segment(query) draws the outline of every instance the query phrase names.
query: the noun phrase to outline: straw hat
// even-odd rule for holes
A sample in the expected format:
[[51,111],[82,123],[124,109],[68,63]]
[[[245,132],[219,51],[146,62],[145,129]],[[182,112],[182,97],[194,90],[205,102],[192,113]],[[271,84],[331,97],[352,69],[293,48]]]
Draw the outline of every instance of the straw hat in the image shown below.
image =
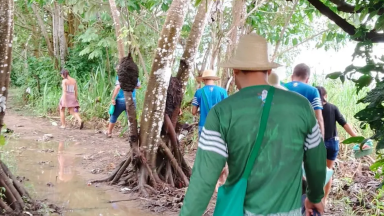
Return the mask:
[[251,34],[242,36],[239,41],[235,54],[232,58],[227,61],[220,64],[221,67],[227,68],[231,68],[241,70],[251,71],[255,70],[260,71],[268,70],[282,66],[273,62],[269,62],[268,55],[268,44],[266,40],[262,37],[254,33]]
[[276,87],[274,88],[279,88],[284,90],[288,90],[286,88],[280,85],[280,80],[278,74],[274,71],[272,71],[270,75],[268,77],[268,82],[270,85]]
[[203,79],[218,80],[221,79],[215,75],[217,74],[212,70],[207,70],[203,71],[203,72],[201,77],[197,77],[197,80],[200,81],[205,80]]

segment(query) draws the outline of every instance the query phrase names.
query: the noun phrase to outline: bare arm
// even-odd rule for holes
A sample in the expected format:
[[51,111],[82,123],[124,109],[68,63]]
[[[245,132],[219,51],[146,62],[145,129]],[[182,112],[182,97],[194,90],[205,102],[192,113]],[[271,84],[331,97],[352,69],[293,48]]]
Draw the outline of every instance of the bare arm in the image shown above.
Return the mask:
[[66,104],[66,80],[63,80],[62,83],[62,95],[63,99],[62,103],[64,104],[62,104],[65,108]]
[[121,88],[120,85],[116,85],[113,92],[112,99],[113,100],[115,100],[117,95]]
[[78,99],[78,89],[77,84],[76,82],[74,86],[75,88],[75,95],[77,101]]
[[320,109],[316,110],[315,111],[316,118],[319,124],[320,128],[323,138],[324,139],[325,132],[324,127],[324,122],[322,112],[322,110]]
[[353,130],[351,126],[347,123],[343,126],[343,127],[348,134],[352,137],[353,137],[357,136],[355,132]]
[[113,91],[111,102],[114,106],[116,103],[116,97],[121,88],[120,85],[116,85]]
[[196,106],[192,106],[192,113],[193,115],[197,115],[198,113],[198,107]]

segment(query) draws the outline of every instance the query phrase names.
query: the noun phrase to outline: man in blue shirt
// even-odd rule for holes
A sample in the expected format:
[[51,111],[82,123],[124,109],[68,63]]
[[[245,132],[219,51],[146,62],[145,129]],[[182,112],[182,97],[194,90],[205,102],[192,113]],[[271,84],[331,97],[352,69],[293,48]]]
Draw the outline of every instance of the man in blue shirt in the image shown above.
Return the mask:
[[215,85],[215,80],[220,79],[216,75],[214,71],[210,70],[203,71],[202,77],[198,77],[198,81],[203,81],[205,85],[203,88],[197,90],[194,96],[192,103],[193,106],[192,111],[192,115],[197,115],[199,107],[200,109],[200,118],[198,126],[199,126],[199,137],[207,116],[210,109],[218,103],[224,99],[228,97],[226,90],[222,88]]
[[322,113],[322,109],[323,109],[321,100],[320,95],[317,89],[317,88],[314,87],[307,84],[309,80],[310,76],[310,69],[306,64],[302,63],[295,66],[294,71],[291,77],[292,81],[293,82],[286,83],[285,86],[288,90],[295,92],[303,96],[308,99],[311,104],[313,108],[320,127],[324,139],[324,125]]

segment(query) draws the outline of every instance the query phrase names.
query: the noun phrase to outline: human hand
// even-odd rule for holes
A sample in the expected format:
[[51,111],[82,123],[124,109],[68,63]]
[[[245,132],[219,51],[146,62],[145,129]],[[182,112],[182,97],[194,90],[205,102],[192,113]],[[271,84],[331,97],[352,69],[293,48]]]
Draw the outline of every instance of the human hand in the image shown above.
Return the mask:
[[182,109],[179,109],[179,116],[181,116],[183,114]]
[[314,215],[313,209],[314,210],[315,209],[316,210],[321,214],[319,215],[323,215],[324,211],[324,206],[322,202],[314,204],[315,203],[310,202],[308,198],[306,198],[305,201],[305,208],[306,212],[305,214],[306,216],[310,216]]
[[112,99],[111,102],[112,105],[116,105],[116,101]]

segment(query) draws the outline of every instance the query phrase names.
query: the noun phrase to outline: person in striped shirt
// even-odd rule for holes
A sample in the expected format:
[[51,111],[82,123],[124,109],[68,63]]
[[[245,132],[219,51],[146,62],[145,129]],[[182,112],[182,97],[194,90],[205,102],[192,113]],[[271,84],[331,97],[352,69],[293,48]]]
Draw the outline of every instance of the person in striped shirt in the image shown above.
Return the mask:
[[[308,216],[314,209],[323,214],[322,199],[324,195],[323,187],[326,175],[326,151],[320,130],[310,103],[301,95],[281,89],[275,89],[263,141],[258,155],[249,178],[244,203],[244,216],[302,216],[301,207],[303,163],[308,185],[306,192],[305,206]],[[265,98],[271,87],[267,81],[270,70],[280,65],[268,61],[267,46],[267,40],[256,34],[241,36],[234,58],[220,65],[224,67],[233,69],[236,85],[239,91],[214,106],[209,112],[202,130],[191,178],[181,211],[179,216],[198,216],[203,215],[214,192],[217,181],[226,163],[229,169],[228,177],[224,186],[232,186],[241,178],[250,152],[255,142],[258,132]]]
[[322,104],[319,92],[318,91],[315,87],[308,85],[308,83],[310,76],[310,69],[306,64],[302,63],[297,65],[296,65],[293,72],[293,75],[291,76],[292,82],[286,83],[285,86],[288,90],[295,92],[303,96],[308,99],[308,100],[311,104],[316,116],[316,118],[319,124],[323,137],[324,139],[324,124],[322,112],[323,107]]

